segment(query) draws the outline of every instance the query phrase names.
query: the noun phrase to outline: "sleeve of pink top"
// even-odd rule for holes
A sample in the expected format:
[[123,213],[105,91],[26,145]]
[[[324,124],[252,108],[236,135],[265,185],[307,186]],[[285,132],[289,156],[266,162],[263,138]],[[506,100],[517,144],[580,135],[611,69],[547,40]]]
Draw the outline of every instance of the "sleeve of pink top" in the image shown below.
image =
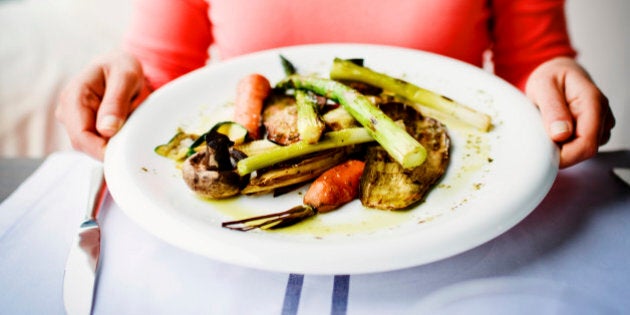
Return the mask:
[[154,1],[135,0],[133,13],[128,31],[124,41],[124,49],[139,59],[143,67],[144,73],[152,88],[155,89],[176,78],[205,64],[208,58],[208,48],[212,41],[211,28],[208,19],[208,4],[202,0]]
[[545,61],[555,57],[562,56],[574,57],[576,53],[570,43],[566,25],[563,0],[492,0],[494,21],[491,28],[494,41],[493,48],[493,61],[496,74],[523,90],[529,75],[536,67]]

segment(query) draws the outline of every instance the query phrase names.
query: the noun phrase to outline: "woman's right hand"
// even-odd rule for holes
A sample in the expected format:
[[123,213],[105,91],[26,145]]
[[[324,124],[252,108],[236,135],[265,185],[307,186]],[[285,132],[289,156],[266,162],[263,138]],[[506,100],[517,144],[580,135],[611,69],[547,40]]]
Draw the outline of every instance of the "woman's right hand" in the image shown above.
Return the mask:
[[103,160],[105,148],[109,139],[117,133],[133,110],[150,94],[150,89],[145,80],[141,65],[134,56],[124,53],[115,53],[103,56],[97,59],[69,82],[60,95],[59,104],[55,112],[56,117],[65,127],[74,148],[100,160]]

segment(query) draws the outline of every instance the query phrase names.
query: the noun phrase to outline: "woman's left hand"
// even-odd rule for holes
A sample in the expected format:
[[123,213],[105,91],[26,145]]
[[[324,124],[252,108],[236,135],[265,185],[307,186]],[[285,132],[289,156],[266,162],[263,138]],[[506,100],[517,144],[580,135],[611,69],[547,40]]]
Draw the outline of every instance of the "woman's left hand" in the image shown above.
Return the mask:
[[615,120],[606,97],[594,83],[587,72],[573,58],[557,57],[542,64],[534,70],[528,79],[525,90],[527,95],[540,109],[545,128],[549,136],[560,147],[560,167],[565,168],[590,158],[597,154],[599,146],[608,142]]

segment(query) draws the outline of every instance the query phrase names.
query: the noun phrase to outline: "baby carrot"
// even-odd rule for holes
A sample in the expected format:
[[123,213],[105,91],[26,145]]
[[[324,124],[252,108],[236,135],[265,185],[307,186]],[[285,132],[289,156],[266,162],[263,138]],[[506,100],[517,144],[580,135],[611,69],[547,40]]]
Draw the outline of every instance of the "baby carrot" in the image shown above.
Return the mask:
[[271,90],[271,86],[267,78],[259,74],[254,73],[246,76],[239,81],[237,87],[237,94],[235,98],[234,121],[240,124],[246,128],[249,134],[252,139],[260,139],[260,134],[261,114],[264,100],[269,94]]
[[349,160],[328,170],[318,177],[311,185],[304,197],[303,204],[311,206],[316,209],[319,213],[332,211],[349,202],[358,197],[359,189],[359,183],[364,167],[364,162],[357,160]]

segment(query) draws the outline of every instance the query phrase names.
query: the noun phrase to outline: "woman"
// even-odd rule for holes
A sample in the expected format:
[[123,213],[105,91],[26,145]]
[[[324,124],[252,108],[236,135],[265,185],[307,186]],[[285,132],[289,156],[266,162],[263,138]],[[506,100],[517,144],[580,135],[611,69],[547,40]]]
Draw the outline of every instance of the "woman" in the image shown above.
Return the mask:
[[[99,58],[68,85],[61,95],[57,116],[65,125],[74,147],[102,160],[107,140],[119,130],[130,113],[153,90],[181,75],[205,65],[209,57],[223,59],[255,51],[289,45],[330,42],[354,42],[393,45],[429,51],[461,60],[482,67],[485,52],[491,49],[495,73],[522,90],[539,107],[548,136],[560,146],[560,167],[568,167],[596,155],[599,146],[608,141],[614,120],[606,98],[592,81],[587,73],[574,59],[575,54],[568,37],[564,15],[564,0],[455,0],[447,1],[413,0],[376,1],[338,0],[301,1],[281,0],[182,0],[162,1],[138,0],[124,51]],[[214,46],[213,57],[208,54],[209,46]]]

